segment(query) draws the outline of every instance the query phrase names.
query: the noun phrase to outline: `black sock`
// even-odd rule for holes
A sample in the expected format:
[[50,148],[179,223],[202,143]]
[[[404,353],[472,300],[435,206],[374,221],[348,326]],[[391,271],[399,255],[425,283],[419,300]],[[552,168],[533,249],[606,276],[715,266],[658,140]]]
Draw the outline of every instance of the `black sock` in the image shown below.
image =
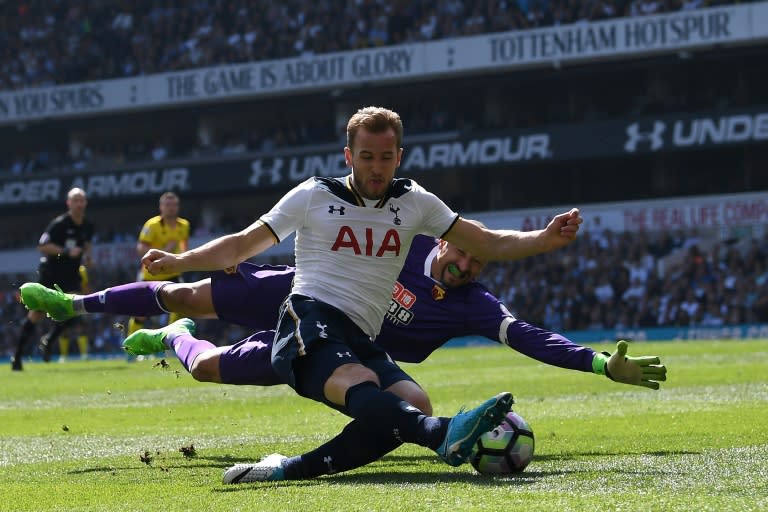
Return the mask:
[[414,443],[434,449],[438,447],[445,436],[449,419],[426,416],[418,409],[391,392],[383,391],[374,382],[364,382],[349,388],[346,394],[346,409],[350,416],[358,420],[368,429],[383,439],[387,435],[402,442]]
[[46,335],[48,339],[48,344],[50,345],[55,342],[64,330],[76,324],[80,321],[80,317],[74,317],[61,322],[54,322],[53,326]]
[[375,461],[403,444],[387,432],[376,436],[359,421],[353,419],[336,437],[317,448],[300,456],[290,458],[284,463],[285,477],[288,480],[311,479],[321,475],[338,473],[359,467]]
[[21,329],[14,358],[19,362],[23,356],[25,347],[27,342],[34,330],[35,324],[26,317]]

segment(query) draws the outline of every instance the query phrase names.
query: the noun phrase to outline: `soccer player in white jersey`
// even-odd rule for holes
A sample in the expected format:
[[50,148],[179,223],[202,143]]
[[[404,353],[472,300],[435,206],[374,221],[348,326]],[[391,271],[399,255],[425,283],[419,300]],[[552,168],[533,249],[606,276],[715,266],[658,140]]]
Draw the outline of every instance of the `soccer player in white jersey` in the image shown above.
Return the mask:
[[[454,466],[465,462],[477,437],[493,428],[512,406],[511,394],[503,391],[472,410],[447,418],[427,416],[393,393],[383,390],[395,373],[403,373],[373,341],[380,328],[395,282],[414,236],[420,233],[443,238],[488,261],[516,259],[560,248],[573,240],[582,220],[577,208],[555,217],[545,229],[531,232],[486,229],[464,219],[412,180],[393,178],[402,157],[402,124],[396,112],[378,107],[367,107],[354,114],[348,122],[345,157],[352,174],[343,178],[311,178],[288,192],[270,211],[243,231],[214,240],[198,248],[177,255],[151,249],[142,260],[150,272],[182,272],[192,270],[214,270],[229,267],[261,252],[296,232],[296,272],[293,290],[282,306],[271,359],[276,373],[299,394],[338,409],[354,419],[366,433],[350,451],[369,443],[395,446],[401,442],[415,443],[435,450],[443,461]],[[225,471],[224,482],[285,479],[290,471],[285,457],[274,455],[257,464],[235,466]],[[192,338],[192,320],[184,319],[162,329],[147,331],[146,336],[160,336],[169,348]]]

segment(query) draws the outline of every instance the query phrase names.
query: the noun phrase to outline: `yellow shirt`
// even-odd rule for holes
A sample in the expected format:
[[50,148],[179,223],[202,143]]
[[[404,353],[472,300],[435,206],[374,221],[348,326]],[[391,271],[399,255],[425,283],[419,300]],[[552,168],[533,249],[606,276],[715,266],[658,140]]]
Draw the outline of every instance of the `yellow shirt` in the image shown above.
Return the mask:
[[90,293],[89,282],[89,278],[86,266],[81,264],[79,267],[79,272],[81,279],[81,293]]
[[[144,225],[139,236],[139,241],[148,245],[152,248],[164,250],[177,254],[183,252],[187,249],[190,227],[189,221],[179,216],[176,220],[176,224],[175,228],[171,228],[164,222],[160,216],[156,216],[149,219]],[[179,275],[178,273],[170,274],[151,274],[142,265],[141,274],[143,280],[153,281],[170,279]],[[166,250],[166,245],[171,241],[176,242],[173,248]]]

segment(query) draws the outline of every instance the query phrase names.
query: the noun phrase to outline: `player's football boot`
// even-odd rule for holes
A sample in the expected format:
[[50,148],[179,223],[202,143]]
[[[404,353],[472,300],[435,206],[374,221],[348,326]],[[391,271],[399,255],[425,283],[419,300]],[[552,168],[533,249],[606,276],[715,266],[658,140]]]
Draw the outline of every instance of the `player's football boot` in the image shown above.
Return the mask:
[[140,329],[129,336],[122,342],[123,349],[129,354],[134,356],[154,354],[164,352],[168,348],[164,342],[165,338],[169,335],[174,334],[194,334],[196,327],[194,321],[188,318],[182,318],[164,327],[155,329]]
[[30,282],[23,284],[20,288],[20,297],[21,301],[29,310],[36,311],[43,311],[51,318],[56,321],[61,322],[76,316],[73,307],[73,295],[64,293],[58,285],[54,285],[56,289],[52,289],[37,283]]
[[283,464],[288,458],[284,456],[276,453],[268,456],[257,463],[245,464],[237,464],[225,470],[223,477],[223,483],[228,484],[244,483],[262,481],[279,481],[285,479]]
[[498,425],[510,410],[514,401],[510,392],[503,392],[486,401],[477,408],[464,412],[463,407],[450,421],[444,441],[435,451],[443,461],[452,466],[458,466],[466,462],[476,441],[482,434],[491,430]]

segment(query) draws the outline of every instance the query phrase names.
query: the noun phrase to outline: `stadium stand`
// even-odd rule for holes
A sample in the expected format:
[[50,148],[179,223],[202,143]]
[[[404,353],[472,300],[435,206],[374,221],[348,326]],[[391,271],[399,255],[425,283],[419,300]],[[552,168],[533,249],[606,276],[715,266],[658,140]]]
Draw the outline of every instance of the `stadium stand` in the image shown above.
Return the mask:
[[[8,29],[0,33],[0,91],[81,82],[229,64],[302,56],[479,34],[694,9],[731,2],[638,0],[484,2],[357,2],[316,4],[307,0],[276,4],[267,1],[193,2],[122,2],[115,0],[90,4],[86,10],[79,1],[3,3],[0,26]],[[22,175],[28,173],[90,169],[139,161],[160,161],[175,157],[197,157],[212,153],[220,156],[335,141],[334,126],[291,119],[269,131],[250,131],[222,135],[218,140],[203,143],[193,137],[152,137],[126,142],[114,139],[97,144],[76,145],[41,143],[13,154],[0,154],[0,174]],[[583,97],[569,99],[570,109],[558,102],[543,110],[538,102],[519,102],[512,118],[527,126],[595,118],[623,107],[621,114],[648,114],[659,110],[692,109],[716,96],[725,100],[711,81],[702,80],[695,91],[681,90],[665,96],[663,105],[644,90],[633,94],[636,105],[595,104],[611,96],[588,89]],[[457,104],[450,98],[435,97],[429,106],[400,109],[411,133],[432,132],[463,124],[473,128],[488,129],[502,127],[473,115],[475,104]]]
[[30,0],[4,3],[0,63],[0,89],[13,89],[79,82],[235,63],[292,57],[512,30],[611,18],[625,15],[638,16],[727,3],[702,1],[608,0],[569,2],[564,0],[518,1],[417,1],[367,2],[363,1],[329,2],[298,0],[277,3],[267,0],[209,2],[176,0],[167,2],[110,0],[95,2]]
[[[503,300],[514,314],[527,321],[560,332],[596,329],[632,329],[665,326],[686,327],[768,323],[768,233],[761,239],[730,240],[708,244],[709,249],[703,250],[700,242],[682,236],[680,232],[668,231],[653,235],[632,233],[606,233],[605,243],[587,233],[565,250],[566,254],[552,254],[519,262],[490,264],[479,279]],[[16,302],[15,290],[19,282],[29,279],[30,275],[0,276],[0,354],[8,354],[14,347],[16,320],[23,316],[23,307]],[[118,351],[123,332],[114,326],[124,324],[127,319],[108,315],[91,315],[87,324],[87,332],[95,353]],[[122,268],[95,270],[91,279],[96,289],[133,280],[136,268],[128,266]],[[217,321],[200,321],[199,332],[213,334],[219,339],[237,340],[247,335],[241,327],[225,325]],[[599,293],[601,283],[608,287],[609,293]],[[286,258],[278,258],[273,263],[286,263]]]

